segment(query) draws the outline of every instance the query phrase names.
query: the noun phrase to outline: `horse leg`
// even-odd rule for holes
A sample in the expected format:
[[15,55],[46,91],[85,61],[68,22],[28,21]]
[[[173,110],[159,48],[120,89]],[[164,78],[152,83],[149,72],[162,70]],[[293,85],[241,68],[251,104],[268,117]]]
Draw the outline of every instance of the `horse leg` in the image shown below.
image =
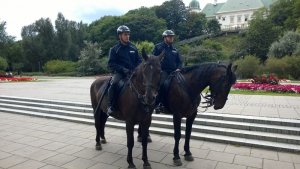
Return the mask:
[[143,147],[142,156],[142,160],[144,161],[143,168],[146,169],[151,169],[151,166],[148,160],[147,151],[147,149],[148,139],[147,139],[149,134],[149,130],[150,124],[144,124],[140,123],[139,127],[140,127],[141,136],[142,140],[142,149]]
[[181,136],[181,118],[179,114],[175,114],[174,112],[173,117],[174,131],[174,135],[175,143],[173,151],[174,157],[173,159],[174,165],[179,166],[183,165],[182,164],[179,154],[179,143]]
[[193,161],[194,159],[191,152],[190,151],[190,139],[192,130],[192,126],[194,121],[197,114],[197,110],[191,117],[187,118],[186,122],[185,141],[184,148],[185,154],[184,156],[186,161]]
[[106,144],[107,142],[105,136],[105,126],[108,116],[103,112],[101,112],[101,119],[100,117],[101,122],[100,131],[101,143]]
[[127,161],[129,164],[128,168],[132,168],[135,169],[136,167],[133,162],[132,154],[132,150],[134,145],[134,124],[130,123],[131,122],[126,122],[126,126],[127,142],[127,146],[128,150]]
[[102,147],[100,142],[100,138],[101,122],[101,113],[102,115],[101,111],[97,111],[99,112],[95,112],[94,115],[95,124],[96,132],[96,137],[95,141],[96,139],[96,144],[95,149],[98,150],[102,150]]

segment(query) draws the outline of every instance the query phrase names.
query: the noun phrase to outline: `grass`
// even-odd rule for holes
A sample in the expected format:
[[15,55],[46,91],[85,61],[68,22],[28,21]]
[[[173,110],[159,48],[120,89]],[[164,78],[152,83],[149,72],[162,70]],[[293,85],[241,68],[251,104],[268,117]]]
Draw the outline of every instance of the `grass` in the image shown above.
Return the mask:
[[273,92],[258,90],[255,91],[251,90],[242,90],[234,89],[230,91],[230,94],[234,94],[249,95],[262,95],[277,96],[293,96],[300,97],[300,94],[298,93],[281,93]]

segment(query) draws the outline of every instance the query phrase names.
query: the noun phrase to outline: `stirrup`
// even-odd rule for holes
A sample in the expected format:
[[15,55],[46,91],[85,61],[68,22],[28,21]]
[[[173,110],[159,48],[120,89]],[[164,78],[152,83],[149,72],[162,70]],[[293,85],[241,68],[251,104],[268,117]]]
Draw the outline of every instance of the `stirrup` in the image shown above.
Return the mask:
[[160,103],[155,109],[155,113],[158,114],[162,113],[163,111],[164,113],[164,107],[162,103]]
[[109,107],[108,107],[107,111],[106,115],[107,113],[107,116],[110,116],[115,113],[115,109],[111,106]]

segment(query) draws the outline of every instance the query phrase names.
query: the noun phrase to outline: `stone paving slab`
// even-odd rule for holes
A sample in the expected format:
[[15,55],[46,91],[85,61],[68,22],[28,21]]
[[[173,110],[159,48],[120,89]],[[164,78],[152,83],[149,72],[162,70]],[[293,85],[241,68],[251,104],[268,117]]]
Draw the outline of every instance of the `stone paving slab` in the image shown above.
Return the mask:
[[[63,121],[0,112],[0,169],[82,169],[86,168],[91,169],[98,169],[102,168],[109,169],[122,169],[127,167],[126,154],[127,156],[126,137],[125,130],[112,128],[107,128],[106,133],[108,143],[103,146],[103,151],[96,151],[94,148],[95,143],[94,139],[95,129],[93,125],[81,124]],[[191,151],[196,159],[192,162],[183,161],[183,148],[184,140],[181,138],[180,147],[180,152],[183,162],[183,166],[178,167],[172,166],[173,150],[174,141],[173,137],[151,134],[155,141],[149,144],[148,155],[153,169],[253,169],[300,169],[300,154],[261,149],[251,147],[209,142],[210,141],[191,140]],[[141,152],[141,144],[135,141],[133,152],[134,161],[138,169],[142,167]],[[82,140],[88,140],[80,143],[71,141],[76,138]],[[122,143],[115,140],[123,138]],[[16,138],[11,136],[17,135]],[[44,130],[49,128],[49,131]]]
[[[89,90],[90,86],[97,77],[90,77],[72,78],[43,78],[42,81],[37,82],[15,83],[1,83],[0,90],[0,95],[34,98],[53,100],[57,100],[79,102],[84,102],[90,104],[90,99]],[[285,118],[296,119],[300,119],[300,97],[282,96],[274,96],[252,95],[244,95],[230,94],[227,102],[224,108],[218,111],[211,109],[213,108],[208,109],[208,112],[214,112],[230,114],[245,115],[257,116],[272,117]]]

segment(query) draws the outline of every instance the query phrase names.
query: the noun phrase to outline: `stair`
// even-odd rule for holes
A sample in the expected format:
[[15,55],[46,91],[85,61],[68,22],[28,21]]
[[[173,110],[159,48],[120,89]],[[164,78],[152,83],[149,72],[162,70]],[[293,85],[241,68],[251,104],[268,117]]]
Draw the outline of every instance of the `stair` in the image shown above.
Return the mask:
[[[273,149],[285,151],[300,152],[300,120],[262,117],[222,114],[207,112],[198,114],[193,125],[192,138],[197,139],[226,143]],[[4,112],[49,118],[88,124],[94,124],[93,113],[90,103],[85,103],[62,101],[28,98],[4,96],[0,94],[0,112]],[[153,118],[150,130],[151,133],[174,136],[173,121],[172,116],[161,114],[153,114]],[[125,128],[125,123],[110,117],[105,126],[119,128]],[[182,122],[181,132],[184,137],[185,131],[185,118]]]

